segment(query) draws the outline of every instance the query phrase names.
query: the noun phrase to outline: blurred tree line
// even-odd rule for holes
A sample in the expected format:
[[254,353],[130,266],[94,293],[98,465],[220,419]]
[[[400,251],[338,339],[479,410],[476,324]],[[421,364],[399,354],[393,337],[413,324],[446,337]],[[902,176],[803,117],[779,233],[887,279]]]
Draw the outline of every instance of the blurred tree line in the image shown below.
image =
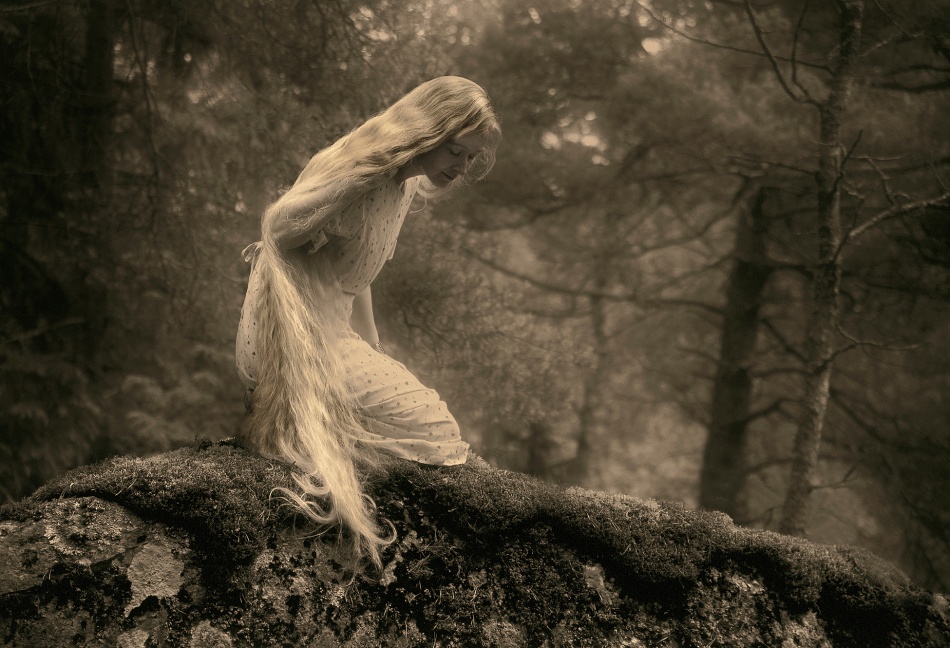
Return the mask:
[[267,1],[16,0],[0,4],[0,277],[0,491],[6,500],[22,496],[59,471],[117,453],[147,453],[234,433],[242,414],[241,386],[232,368],[233,336],[248,271],[238,252],[258,235],[259,214],[316,151],[418,83],[439,74],[463,74],[484,85],[502,114],[505,138],[494,173],[477,186],[439,204],[417,205],[374,292],[383,341],[447,401],[476,450],[498,465],[569,484],[679,500],[727,512],[740,523],[870,547],[934,590],[950,586],[949,421],[950,235],[947,110],[950,81],[950,14],[947,2],[762,0],[537,0]]

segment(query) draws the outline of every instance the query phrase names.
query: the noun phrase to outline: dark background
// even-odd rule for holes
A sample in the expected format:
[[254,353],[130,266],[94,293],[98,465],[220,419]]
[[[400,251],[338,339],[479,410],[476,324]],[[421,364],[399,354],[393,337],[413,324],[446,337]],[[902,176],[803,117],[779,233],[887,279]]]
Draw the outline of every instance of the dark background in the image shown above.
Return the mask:
[[234,434],[243,412],[242,387],[233,368],[233,340],[248,270],[239,251],[258,236],[259,215],[316,151],[424,80],[443,73],[468,76],[487,88],[502,116],[505,137],[494,172],[478,186],[436,204],[418,203],[374,292],[383,342],[449,403],[474,449],[495,464],[558,482],[718,508],[743,524],[804,534],[817,541],[860,544],[895,562],[926,588],[946,591],[950,585],[948,514],[950,424],[950,252],[948,96],[950,85],[950,5],[943,0],[634,2],[626,0],[303,1],[279,0],[21,0],[0,3],[0,496],[10,502],[66,469],[120,453],[146,454]]

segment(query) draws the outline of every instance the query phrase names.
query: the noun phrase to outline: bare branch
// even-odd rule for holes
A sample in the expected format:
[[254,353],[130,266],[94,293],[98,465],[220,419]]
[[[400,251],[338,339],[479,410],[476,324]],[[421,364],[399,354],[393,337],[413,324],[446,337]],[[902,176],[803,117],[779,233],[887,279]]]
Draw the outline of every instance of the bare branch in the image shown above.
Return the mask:
[[575,296],[595,297],[612,301],[636,301],[636,294],[625,294],[602,291],[595,291],[560,285],[533,277],[503,266],[490,259],[485,258],[472,249],[463,248],[463,252],[484,265],[506,276],[523,281],[538,288],[554,293]]
[[0,7],[0,13],[12,13],[20,11],[27,11],[48,6],[57,4],[57,0],[48,0],[44,1],[39,1],[21,5],[6,7]]
[[[886,416],[879,411],[868,401],[857,402],[853,397],[839,389],[832,389],[830,402],[843,413],[866,434],[877,442],[885,444],[896,451],[905,454],[937,454],[941,455],[947,453],[947,447],[944,442],[934,443],[934,439],[922,438],[918,435],[909,436],[902,431],[898,422],[892,418]],[[885,432],[880,429],[884,423],[890,423],[889,427],[893,428],[894,434],[890,437],[885,436]],[[857,410],[859,406],[868,412],[862,413]]]
[[776,340],[785,351],[787,353],[805,363],[805,357],[803,353],[796,349],[774,325],[767,319],[763,319],[761,323],[766,329]]
[[865,50],[865,51],[858,54],[859,57],[864,57],[869,55],[878,50],[883,48],[899,39],[895,34],[894,36],[889,36],[882,39]]
[[867,162],[874,170],[878,174],[888,202],[891,206],[898,204],[898,196],[907,199],[909,197],[905,194],[898,194],[893,191],[890,184],[890,178],[878,165],[876,161],[872,159],[868,159]]
[[803,376],[807,373],[802,367],[778,367],[773,369],[751,372],[750,375],[754,378],[764,379],[776,376],[787,375],[793,375],[797,377]]
[[788,398],[778,398],[767,406],[751,412],[746,417],[736,422],[747,425],[761,418],[766,418],[774,413],[778,413],[783,411],[783,405],[786,403],[796,402],[792,399]]
[[[798,103],[805,103],[817,106],[817,102],[812,99],[806,92],[803,96],[799,96],[788,84],[778,65],[778,63],[770,48],[765,40],[752,7],[750,0],[745,0],[745,10],[757,41],[763,53],[768,59],[777,80],[784,91],[792,100]],[[795,59],[793,55],[791,60],[793,67],[793,78],[795,75]],[[804,11],[802,15],[800,20],[804,18]],[[796,30],[796,42],[797,40],[797,28]]]
[[[689,34],[666,22],[650,8],[637,0],[634,0],[635,4],[654,20],[666,29],[679,36],[689,41],[715,48],[760,57],[765,57],[764,52],[732,46],[696,37]],[[831,72],[827,65],[821,64],[799,61],[798,64],[810,68],[826,72]],[[789,58],[778,56],[777,59],[783,62],[790,62]]]
[[811,0],[807,0],[804,4],[793,34],[793,40],[790,58],[792,71],[791,78],[793,83],[802,93],[804,99],[813,104],[817,104],[805,86],[798,80],[798,62],[797,53],[799,36],[803,28],[804,20],[810,7]]
[[845,154],[839,166],[838,173],[831,188],[831,192],[836,192],[844,176],[844,169],[862,138],[863,134],[863,130],[858,132],[858,133],[854,141]]
[[691,176],[710,174],[710,170],[707,166],[702,168],[689,169],[673,172],[664,172],[650,175],[646,174],[642,175],[638,175],[635,179],[637,183],[643,183],[651,181],[661,181],[678,180],[682,178],[687,178]]
[[935,82],[917,85],[909,85],[896,82],[882,82],[874,84],[875,88],[920,94],[930,92],[935,92],[950,89],[950,79]]
[[786,457],[787,458],[771,458],[749,466],[745,470],[746,475],[752,475],[770,468],[789,465],[791,463],[791,459]]
[[950,74],[950,67],[942,67],[931,64],[923,63],[914,64],[908,65],[902,68],[895,68],[888,71],[887,74],[892,77],[911,72],[930,72],[944,74]]
[[69,318],[25,332],[19,335],[5,339],[0,340],[0,344],[8,344],[16,342],[21,342],[32,338],[37,337],[58,329],[85,323],[85,318]]
[[737,153],[730,154],[730,159],[739,164],[753,165],[760,169],[775,168],[787,170],[810,177],[814,175],[814,170],[808,168],[796,166],[785,162],[768,160],[757,157],[745,157]]
[[676,307],[692,308],[705,311],[718,317],[722,317],[722,310],[710,304],[700,301],[685,299],[663,298],[653,298],[649,299],[642,299],[637,302],[643,306]]
[[848,243],[853,241],[875,227],[888,220],[930,207],[943,206],[950,204],[950,189],[942,194],[933,198],[900,204],[895,204],[888,208],[879,212],[863,223],[847,232],[839,245],[838,252]]
[[872,0],[877,8],[890,22],[894,27],[898,29],[903,36],[910,39],[915,39],[920,37],[923,33],[922,31],[910,32],[900,25],[897,19],[883,6],[879,0]]
[[858,478],[853,478],[853,476],[857,469],[864,461],[859,460],[852,465],[844,476],[839,481],[822,484],[816,484],[812,486],[812,491],[825,490],[834,490],[844,488],[850,488]]
[[852,343],[834,351],[829,361],[844,353],[857,348],[868,347],[889,351],[905,351],[912,350],[919,348],[919,344],[900,345],[889,343],[876,342],[865,340],[860,340],[847,333],[843,328],[840,321],[835,320],[835,326],[840,335]]
[[537,288],[558,294],[598,298],[610,301],[635,303],[642,306],[671,307],[681,307],[694,308],[706,311],[717,316],[721,316],[721,310],[707,303],[683,298],[642,298],[636,293],[623,293],[593,290],[560,285],[533,277],[503,266],[490,259],[485,258],[473,250],[466,248],[462,248],[465,253],[484,265],[506,276],[528,283]]

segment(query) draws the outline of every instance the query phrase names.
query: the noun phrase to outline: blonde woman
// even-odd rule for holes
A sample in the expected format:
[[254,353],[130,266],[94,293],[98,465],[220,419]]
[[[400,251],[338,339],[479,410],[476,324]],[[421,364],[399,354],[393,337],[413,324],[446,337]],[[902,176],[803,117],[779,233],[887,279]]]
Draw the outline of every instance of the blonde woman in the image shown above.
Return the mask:
[[379,550],[386,542],[361,483],[360,468],[372,465],[379,456],[393,456],[428,464],[455,465],[467,462],[468,445],[462,440],[456,422],[436,392],[424,387],[402,364],[385,355],[379,341],[372,310],[371,283],[393,252],[399,230],[415,194],[432,197],[482,178],[490,170],[500,135],[499,123],[487,94],[476,84],[461,77],[442,77],[427,82],[313,157],[290,189],[266,210],[262,219],[262,240],[244,251],[252,269],[236,343],[236,365],[252,401],[241,433],[244,443],[263,455],[293,464],[300,493],[282,492],[298,510],[322,527],[337,526],[350,536],[357,557],[366,557],[380,566]]

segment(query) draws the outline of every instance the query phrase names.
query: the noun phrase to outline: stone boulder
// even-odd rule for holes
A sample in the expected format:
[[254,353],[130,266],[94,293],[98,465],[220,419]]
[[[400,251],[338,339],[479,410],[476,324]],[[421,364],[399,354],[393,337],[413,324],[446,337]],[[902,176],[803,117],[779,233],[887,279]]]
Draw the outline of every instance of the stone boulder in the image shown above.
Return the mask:
[[918,588],[893,566],[857,548],[819,545],[773,533],[735,527],[726,516],[687,509],[680,505],[552,486],[523,475],[492,469],[479,460],[462,467],[435,468],[399,461],[373,477],[368,485],[381,517],[392,523],[397,537],[384,553],[385,569],[353,573],[346,548],[334,530],[317,536],[272,495],[272,488],[292,484],[288,468],[227,442],[207,443],[149,458],[122,457],[71,472],[0,512],[0,643],[17,647],[104,646],[123,648],[275,646],[352,647],[401,646],[617,646],[936,647],[950,645],[947,599]]

